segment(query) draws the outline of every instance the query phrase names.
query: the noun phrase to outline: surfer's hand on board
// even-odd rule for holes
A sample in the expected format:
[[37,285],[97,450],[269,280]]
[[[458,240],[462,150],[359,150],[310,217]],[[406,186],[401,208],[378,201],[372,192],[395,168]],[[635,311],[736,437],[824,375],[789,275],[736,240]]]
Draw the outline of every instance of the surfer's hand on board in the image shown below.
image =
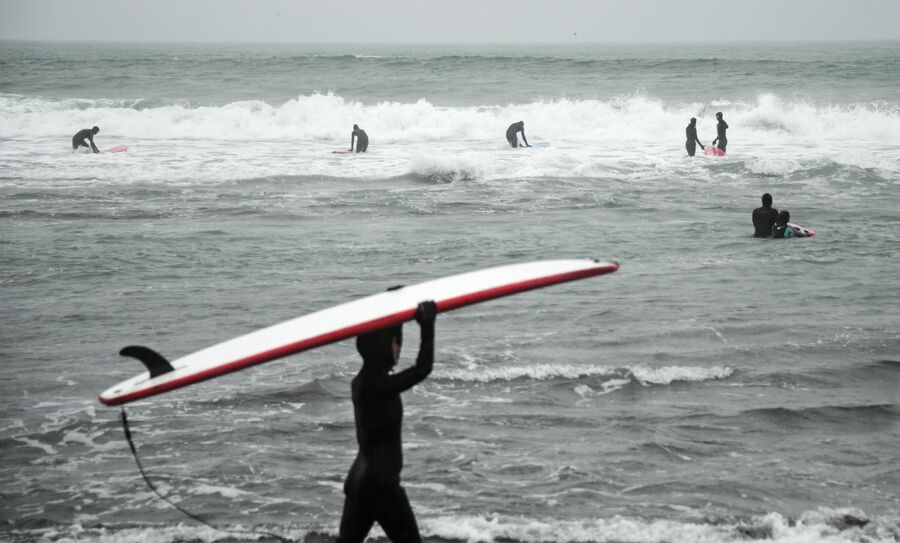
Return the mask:
[[434,324],[437,312],[437,307],[435,301],[423,301],[418,305],[415,316],[415,319],[420,326],[433,326]]

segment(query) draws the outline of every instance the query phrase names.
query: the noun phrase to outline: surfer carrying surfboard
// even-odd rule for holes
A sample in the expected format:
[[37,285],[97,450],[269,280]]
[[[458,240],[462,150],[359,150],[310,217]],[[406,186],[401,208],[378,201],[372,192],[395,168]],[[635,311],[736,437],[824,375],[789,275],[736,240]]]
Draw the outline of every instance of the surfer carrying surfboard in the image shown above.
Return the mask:
[[338,539],[338,543],[362,543],[375,522],[379,524],[389,539],[395,543],[420,543],[421,538],[415,517],[404,489],[400,483],[400,474],[403,465],[401,435],[403,408],[400,394],[424,380],[432,371],[434,352],[435,320],[438,309],[434,301],[419,303],[415,316],[421,330],[421,342],[415,365],[394,374],[391,373],[399,358],[402,341],[402,324],[357,336],[356,344],[363,361],[363,367],[352,381],[351,388],[357,439],[359,450],[344,483],[345,500]]

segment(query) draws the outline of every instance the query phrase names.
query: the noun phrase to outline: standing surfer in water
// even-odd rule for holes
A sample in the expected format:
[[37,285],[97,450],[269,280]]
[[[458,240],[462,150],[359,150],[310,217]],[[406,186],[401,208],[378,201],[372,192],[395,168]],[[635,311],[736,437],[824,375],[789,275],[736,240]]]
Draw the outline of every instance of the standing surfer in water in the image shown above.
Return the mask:
[[357,440],[359,447],[358,454],[351,467],[344,484],[345,501],[337,543],[362,543],[376,521],[393,543],[420,543],[421,539],[415,517],[404,489],[400,483],[400,473],[403,465],[401,435],[403,408],[400,394],[422,381],[432,372],[434,354],[435,321],[437,308],[433,301],[419,303],[415,316],[421,331],[421,342],[415,365],[395,374],[391,373],[399,358],[402,340],[402,325],[356,336],[357,349],[363,360],[363,366],[351,384]]
[[506,132],[506,139],[513,148],[519,147],[517,134],[521,131],[523,143],[525,147],[531,147],[528,143],[525,135],[524,126],[524,121],[520,121],[510,125]]
[[691,118],[690,121],[685,130],[686,138],[685,146],[689,157],[693,157],[695,154],[696,144],[699,144],[701,149],[705,149],[705,147],[698,138],[696,126],[696,118]]
[[[77,150],[80,147],[91,148],[95,154],[100,152],[93,140],[93,136],[99,133],[100,129],[96,126],[89,129],[87,128],[81,130],[74,135],[72,139],[72,144],[73,150]],[[90,147],[87,143],[88,140],[90,143]]]
[[356,138],[356,145],[355,152],[358,153],[366,152],[368,145],[368,137],[365,131],[355,124],[353,126],[353,131],[351,135],[351,146],[349,151],[354,151],[354,138]]
[[773,199],[771,194],[765,192],[761,199],[762,206],[753,210],[752,215],[752,220],[754,227],[754,237],[763,238],[767,238],[772,235],[773,227],[777,221],[779,216],[778,210],[772,207]]
[[716,112],[717,126],[716,125],[717,132],[717,138],[711,144],[716,145],[718,141],[717,147],[724,153],[726,152],[727,141],[726,132],[728,125],[724,120],[721,112]]

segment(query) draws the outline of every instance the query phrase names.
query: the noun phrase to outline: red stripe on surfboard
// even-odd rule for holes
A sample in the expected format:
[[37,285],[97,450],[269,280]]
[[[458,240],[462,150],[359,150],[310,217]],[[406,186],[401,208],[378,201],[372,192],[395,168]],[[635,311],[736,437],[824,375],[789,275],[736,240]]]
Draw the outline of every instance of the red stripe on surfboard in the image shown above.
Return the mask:
[[[162,383],[156,386],[111,398],[98,397],[105,405],[119,405],[162,393],[293,354],[383,328],[396,325],[413,319],[416,309],[412,308],[383,317],[289,344],[217,366],[179,379]],[[620,266],[616,263],[604,266],[538,278],[484,290],[436,302],[438,312],[444,312],[480,302],[557,284],[609,273],[616,271]]]

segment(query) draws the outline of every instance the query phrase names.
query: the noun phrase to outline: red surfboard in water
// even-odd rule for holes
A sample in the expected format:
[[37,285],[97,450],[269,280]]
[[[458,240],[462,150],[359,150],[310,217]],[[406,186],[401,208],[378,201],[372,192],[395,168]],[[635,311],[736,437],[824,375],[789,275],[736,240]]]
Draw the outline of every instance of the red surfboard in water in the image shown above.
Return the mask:
[[725,152],[717,147],[711,146],[707,146],[705,149],[705,155],[714,156],[725,156]]

